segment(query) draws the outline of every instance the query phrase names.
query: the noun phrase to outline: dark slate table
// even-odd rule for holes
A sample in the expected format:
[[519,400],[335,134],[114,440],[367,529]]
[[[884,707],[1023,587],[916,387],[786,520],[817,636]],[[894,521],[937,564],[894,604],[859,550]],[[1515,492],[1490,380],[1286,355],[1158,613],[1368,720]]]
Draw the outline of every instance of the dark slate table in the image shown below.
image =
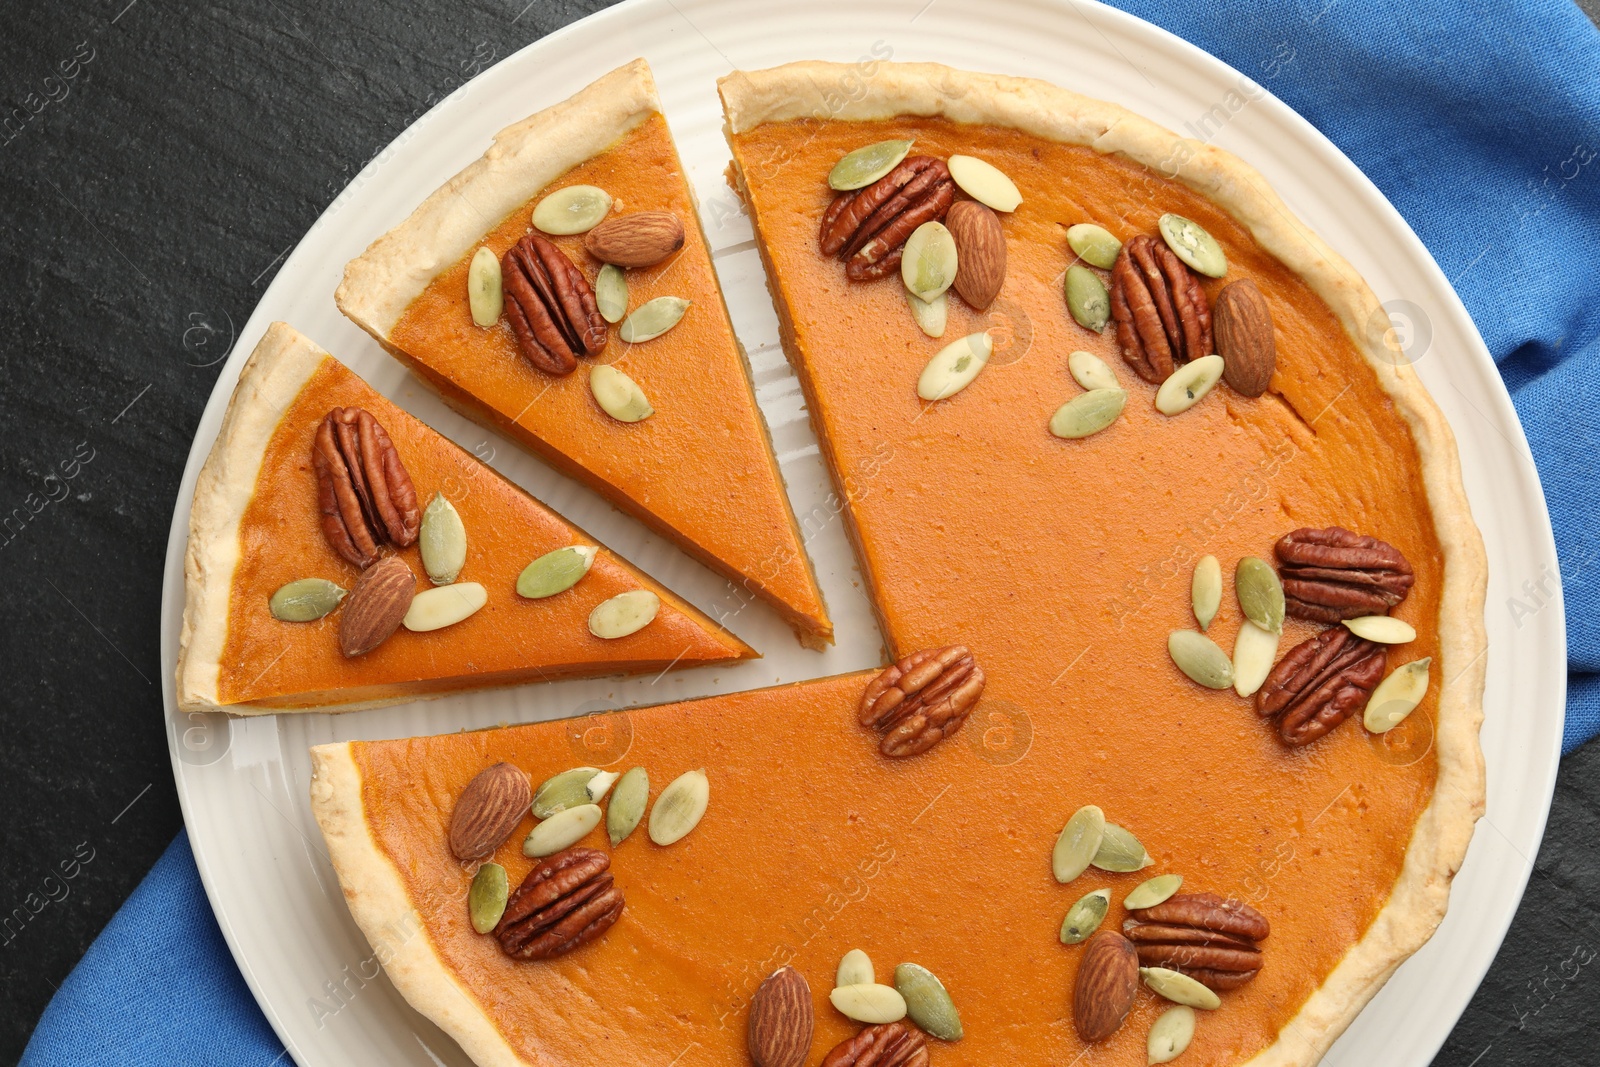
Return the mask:
[[[0,699],[0,907],[17,907],[61,861],[88,856],[64,896],[0,933],[0,1062],[14,1062],[51,993],[182,825],[168,761],[159,679],[158,624],[163,560],[175,493],[198,419],[231,343],[289,249],[362,166],[464,76],[603,5],[595,0],[464,0],[434,5],[286,0],[180,5],[161,0],[97,0],[73,6],[5,0],[0,33],[0,81],[8,120],[0,128],[0,272],[9,281],[0,319],[0,564],[4,573],[0,650],[9,683]],[[1600,743],[1567,758],[1534,877],[1505,947],[1437,1063],[1452,1066],[1600,1064],[1593,1036],[1600,960]]]

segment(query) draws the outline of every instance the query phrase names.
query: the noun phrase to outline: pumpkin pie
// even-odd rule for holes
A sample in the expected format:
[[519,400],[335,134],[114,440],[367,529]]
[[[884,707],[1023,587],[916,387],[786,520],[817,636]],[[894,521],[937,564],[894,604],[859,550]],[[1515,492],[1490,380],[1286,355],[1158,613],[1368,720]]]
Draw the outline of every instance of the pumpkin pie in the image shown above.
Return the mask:
[[[180,709],[248,714],[319,709],[344,710],[428,697],[451,691],[569,677],[664,670],[748,658],[753,650],[460,448],[383,398],[344,365],[283,323],[274,323],[247,361],[196,486],[185,565],[186,597],[176,678]],[[519,578],[534,561],[560,551],[555,585],[519,590]],[[601,637],[630,606],[629,624],[651,618],[626,636]],[[462,535],[453,541],[436,533],[448,525]],[[352,636],[362,618],[377,628]],[[389,599],[368,595],[388,584]]]
[[568,722],[313,749],[312,802],[353,915],[404,996],[483,1064],[574,1064],[592,1059],[769,1067],[1077,1062],[1310,1067],[1439,921],[1485,797],[1480,747],[1485,565],[1448,426],[1396,349],[1372,292],[1240,161],[1118,108],[1041,83],[924,65],[804,63],[722,79],[734,183],[749,205],[778,315],[894,661],[874,672]]
[[[712,267],[710,252],[647,65],[640,59],[606,75],[574,96],[498,133],[491,148],[348,265],[335,299],[342,310],[456,409],[521,443],[735,584],[746,599],[762,598],[813,648],[832,643],[832,630]],[[469,288],[481,282],[490,294],[475,320]]]

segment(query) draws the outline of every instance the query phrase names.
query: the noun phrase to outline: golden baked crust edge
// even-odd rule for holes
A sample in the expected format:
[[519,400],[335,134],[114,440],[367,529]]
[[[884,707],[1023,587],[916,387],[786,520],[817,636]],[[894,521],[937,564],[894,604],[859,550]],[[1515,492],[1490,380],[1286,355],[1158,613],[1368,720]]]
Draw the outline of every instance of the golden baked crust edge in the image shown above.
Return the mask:
[[1451,881],[1462,862],[1485,801],[1484,763],[1479,740],[1488,643],[1483,617],[1487,580],[1487,557],[1466,497],[1454,436],[1433,399],[1397,350],[1379,301],[1354,268],[1297,219],[1257,171],[1232,154],[1179,135],[1118,105],[1083,96],[1038,80],[968,72],[937,64],[847,64],[805,61],[759,71],[737,71],[718,80],[729,137],[763,124],[809,118],[867,122],[907,115],[1013,128],[1044,139],[1122,155],[1183,183],[1208,197],[1248,229],[1260,245],[1308,284],[1330,307],[1410,429],[1421,463],[1423,480],[1445,561],[1440,610],[1440,701],[1435,733],[1438,769],[1434,795],[1414,827],[1402,870],[1385,904],[1367,931],[1270,1045],[1248,1061],[1248,1067],[1312,1067],[1401,963],[1425,943],[1445,915]]
[[348,263],[334,301],[344,314],[383,344],[405,310],[439,274],[457,262],[503,219],[560,176],[602,152],[661,108],[647,62],[637,59],[605,75],[576,94],[496,133],[490,149],[425,199],[409,217],[373,242],[362,255]]

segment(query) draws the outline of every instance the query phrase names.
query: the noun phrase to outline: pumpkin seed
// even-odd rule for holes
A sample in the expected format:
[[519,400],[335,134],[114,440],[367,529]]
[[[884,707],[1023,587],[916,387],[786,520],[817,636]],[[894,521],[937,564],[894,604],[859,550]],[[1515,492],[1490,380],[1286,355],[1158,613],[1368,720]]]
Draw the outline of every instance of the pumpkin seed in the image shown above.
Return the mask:
[[975,200],[998,212],[1014,212],[1022,202],[1022,197],[1014,182],[1003,172],[985,160],[967,155],[952,155],[947,162],[951,176],[956,185]]
[[906,1003],[906,1014],[914,1024],[930,1035],[945,1041],[957,1041],[964,1035],[958,1012],[948,992],[937,977],[925,968],[913,963],[902,963],[896,967],[894,985]]
[[941,293],[930,301],[926,301],[906,289],[906,298],[914,320],[922,332],[932,338],[941,338],[946,330],[948,301],[947,294]]
[[1069,310],[1073,318],[1079,325],[1096,332],[1103,330],[1110,318],[1110,297],[1105,285],[1099,276],[1085,266],[1075,264],[1067,269],[1065,279],[1065,295]]
[[545,780],[535,791],[531,806],[532,814],[539,819],[547,819],[567,809],[594,802],[587,792],[588,783],[601,772],[596,768],[584,766],[561,772]]
[[614,596],[602,602],[591,611],[588,621],[588,628],[594,636],[607,640],[618,639],[636,633],[650,623],[656,616],[660,606],[659,595],[647,590],[631,590]]
[[1367,730],[1375,734],[1384,733],[1403,722],[1421,701],[1428,688],[1431,657],[1426,657],[1397,667],[1374,690],[1364,710],[1364,724]]
[[597,307],[602,317],[609,323],[615,324],[621,321],[627,313],[628,285],[623,269],[613,264],[605,264],[599,270],[595,285],[595,295]]
[[1400,619],[1384,615],[1374,615],[1343,620],[1343,625],[1359,637],[1382,644],[1401,644],[1416,640],[1416,631],[1412,626]]
[[1158,967],[1141,967],[1138,972],[1148,987],[1159,995],[1173,1002],[1195,1008],[1214,1010],[1222,1005],[1217,994],[1193,978],[1174,970]]
[[437,585],[447,585],[455,581],[465,563],[467,547],[466,530],[457,510],[443,494],[437,492],[422,515],[418,543],[423,566],[431,582]]
[[1105,228],[1092,223],[1079,223],[1068,228],[1066,235],[1069,246],[1076,255],[1093,266],[1108,270],[1113,267],[1121,249],[1121,242]]
[[931,221],[922,224],[908,238],[903,249],[901,264],[901,276],[905,288],[914,295],[929,302],[946,291],[955,279],[958,266],[957,248],[953,236],[942,223]]
[[1111,367],[1097,356],[1086,351],[1075,351],[1069,354],[1068,363],[1069,370],[1077,383],[1086,390],[1121,388],[1120,381]]
[[1092,865],[1099,869],[1117,873],[1129,873],[1153,865],[1154,861],[1136,837],[1129,831],[1119,825],[1108,822],[1105,827],[1100,846],[1092,861]]
[[1198,631],[1178,630],[1171,633],[1168,640],[1169,654],[1181,671],[1192,680],[1203,686],[1214,689],[1226,689],[1233,685],[1233,667],[1230,659],[1212,640]]
[[834,1007],[848,1018],[860,1023],[874,1025],[894,1022],[904,1018],[907,1012],[907,1006],[901,993],[893,987],[874,983],[837,987],[829,993],[829,998]]
[[1093,435],[1109,427],[1120,415],[1126,405],[1127,393],[1119,388],[1098,388],[1079,395],[1058,408],[1050,420],[1049,429],[1052,434],[1062,439],[1079,439]]
[[538,229],[550,235],[569,235],[582,233],[594,227],[610,212],[613,198],[603,189],[588,185],[576,185],[561,189],[546,196],[536,206],[532,215],[532,223]]
[[1285,599],[1281,581],[1272,566],[1260,558],[1247,556],[1240,559],[1236,567],[1235,583],[1236,591],[1242,611],[1250,621],[1271,633],[1281,635],[1285,611]]
[[1234,686],[1236,693],[1242,697],[1251,697],[1259,689],[1272,669],[1281,637],[1260,627],[1253,622],[1245,620],[1236,636],[1233,654]]
[[517,595],[530,599],[539,599],[555,595],[572,587],[590,570],[598,550],[596,546],[576,545],[553,550],[532,561],[519,575],[516,585]]
[[507,873],[501,865],[491,862],[481,865],[473,879],[469,892],[469,915],[474,929],[481,934],[487,934],[494,930],[503,914],[507,903],[509,892]]
[[643,767],[633,767],[622,776],[611,795],[606,814],[606,826],[611,845],[615,847],[631,834],[643,817],[647,804],[649,785],[648,774]]
[[406,629],[415,632],[427,632],[444,628],[462,622],[482,608],[487,600],[487,591],[482,584],[474,582],[460,582],[425,590],[415,595],[402,621]]
[[837,969],[835,987],[875,983],[875,974],[872,962],[865,952],[859,949],[852,949],[842,957]]
[[1157,409],[1167,416],[1177,416],[1200,402],[1215,386],[1220,379],[1224,368],[1224,361],[1220,355],[1210,354],[1191,361],[1178,368],[1159,387],[1155,402]]
[[993,340],[987,332],[969,334],[947,345],[930,359],[918,379],[917,393],[923,400],[936,401],[950,397],[967,387],[985,367],[993,349]]
[[887,174],[905,158],[914,143],[909,140],[885,140],[849,152],[836,163],[828,175],[828,184],[833,190],[846,191],[862,188],[879,180]]
[[686,772],[670,783],[657,798],[650,812],[649,837],[658,845],[671,845],[684,837],[698,825],[706,810],[709,798],[709,781],[703,768]]
[[598,364],[591,367],[589,378],[590,389],[597,403],[611,418],[624,423],[640,422],[654,414],[654,410],[642,389],[630,376],[612,365]]
[[1201,274],[1213,278],[1219,278],[1227,274],[1228,266],[1225,254],[1215,238],[1199,224],[1183,216],[1167,213],[1159,219],[1159,228],[1165,242],[1182,261]]
[[1099,889],[1083,896],[1068,910],[1060,931],[1060,941],[1064,944],[1078,944],[1088,939],[1099,927],[1108,911],[1111,893],[1109,889]]
[[1196,1024],[1196,1017],[1193,1009],[1186,1005],[1175,1005],[1163,1013],[1152,1026],[1147,1039],[1147,1065],[1154,1065],[1169,1062],[1184,1052],[1192,1041]]
[[535,825],[522,846],[525,856],[537,858],[552,855],[574,845],[581,840],[600,823],[602,816],[600,806],[593,804],[584,804],[568,808]]
[[1069,819],[1059,835],[1052,854],[1052,872],[1058,882],[1064,884],[1074,880],[1086,870],[1100,850],[1106,822],[1102,809],[1093,805],[1085,805],[1076,811]]
[[620,777],[620,773],[600,771],[591,778],[585,787],[585,792],[589,801],[593,803],[599,803],[605,796]]
[[1145,881],[1131,891],[1124,900],[1124,907],[1129,910],[1134,910],[1153,907],[1170,898],[1182,886],[1183,876],[1176,874],[1167,874],[1154,877]]
[[1202,631],[1206,631],[1219,610],[1222,591],[1222,581],[1219,561],[1214,555],[1207,555],[1196,564],[1191,585],[1191,598],[1193,611]]
[[289,622],[308,622],[322,618],[339,606],[348,591],[334,582],[321,578],[308,578],[289,582],[275,591],[269,599],[269,609],[274,618]]
[[491,327],[497,323],[503,310],[502,272],[500,259],[489,247],[479,247],[469,264],[468,279],[468,291],[470,311],[474,322],[481,327]]
[[628,343],[643,343],[658,337],[674,327],[683,317],[692,302],[678,297],[662,296],[648,301],[628,316],[619,329],[619,338]]

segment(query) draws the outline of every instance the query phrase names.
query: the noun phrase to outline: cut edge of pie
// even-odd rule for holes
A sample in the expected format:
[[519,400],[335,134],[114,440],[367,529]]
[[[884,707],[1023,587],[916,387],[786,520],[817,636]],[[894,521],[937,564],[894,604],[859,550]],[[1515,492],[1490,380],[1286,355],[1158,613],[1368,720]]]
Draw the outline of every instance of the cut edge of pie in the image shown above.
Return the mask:
[[[1396,345],[1389,318],[1357,271],[1299,220],[1256,170],[1226,151],[1178,135],[1132,111],[1033,79],[968,72],[933,63],[880,63],[868,74],[857,65],[803,61],[759,71],[735,71],[718,80],[728,138],[766,123],[818,118],[836,121],[876,121],[902,116],[941,117],[956,123],[1008,127],[1046,140],[1089,147],[1099,153],[1121,155],[1202,193],[1241,223],[1262,247],[1302,280],[1329,306],[1411,431],[1445,561],[1440,610],[1441,687],[1436,738],[1437,776],[1434,794],[1414,826],[1401,874],[1373,923],[1268,1047],[1249,1060],[1250,1067],[1308,1067],[1316,1063],[1400,964],[1427,941],[1446,913],[1451,880],[1463,861],[1476,823],[1485,810],[1485,771],[1479,738],[1488,641],[1483,619],[1487,580],[1486,554],[1465,493],[1455,439],[1442,413]],[[786,353],[797,370],[816,424],[817,406],[760,227],[753,218]],[[846,525],[859,559],[866,559],[852,515],[846,508]],[[748,202],[736,156],[729,173]],[[843,482],[827,447],[822,448],[837,486]]]
[[[771,466],[790,543],[773,545],[760,567],[777,558],[798,557],[810,587],[804,597],[785,597],[751,567],[739,567],[555,447],[532,434],[483,401],[445,383],[393,340],[392,335],[408,308],[438,276],[462,260],[495,227],[561,176],[603,153],[662,109],[648,63],[638,58],[610,72],[568,98],[496,133],[488,151],[424,200],[408,218],[383,235],[347,266],[334,298],[340,310],[453,407],[477,422],[508,434],[563,473],[584,482],[613,504],[678,545],[696,560],[768,603],[809,649],[821,650],[834,643],[833,628],[774,451],[769,429],[755,397],[748,356],[735,337],[732,342],[759,426],[766,462]],[[685,222],[705,238],[697,210]],[[695,195],[684,182],[691,205]],[[726,320],[725,303],[716,310]]]
[[[185,560],[185,604],[180,634],[175,693],[180,713],[222,711],[238,716],[315,710],[343,712],[429,698],[460,689],[519,684],[536,679],[480,682],[464,678],[456,685],[445,679],[430,679],[428,686],[365,700],[339,701],[336,689],[304,693],[306,705],[224,701],[220,686],[230,622],[236,570],[242,558],[241,537],[248,510],[257,491],[267,457],[284,416],[321,369],[332,361],[353,379],[361,381],[331,355],[283,322],[272,323],[241,371],[213,447],[197,479],[191,508]],[[601,548],[601,559],[626,571],[661,598],[662,618],[683,617],[706,634],[708,644],[722,648],[718,655],[688,658],[688,666],[758,657],[756,651],[559,516],[520,489],[513,490],[568,531]],[[659,670],[668,657],[638,661],[637,670]],[[590,672],[595,675],[618,673],[631,668],[615,665]],[[322,531],[308,525],[307,537],[322,541]],[[494,480],[504,480],[488,466],[479,464]],[[439,435],[402,412],[428,435]],[[570,669],[552,677],[574,676]],[[403,683],[383,683],[394,689]]]

